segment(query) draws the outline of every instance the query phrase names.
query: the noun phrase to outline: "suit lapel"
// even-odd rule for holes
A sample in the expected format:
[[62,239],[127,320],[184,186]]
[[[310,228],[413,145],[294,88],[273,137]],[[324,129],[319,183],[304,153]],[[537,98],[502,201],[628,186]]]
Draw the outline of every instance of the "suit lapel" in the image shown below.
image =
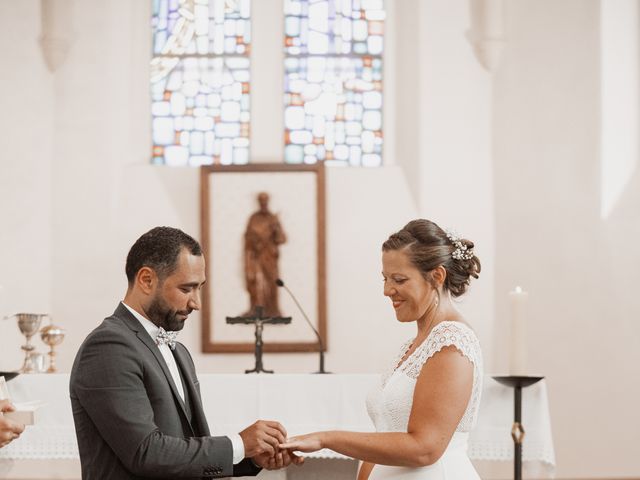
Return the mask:
[[124,320],[128,327],[135,332],[138,338],[150,351],[156,359],[158,365],[164,374],[182,414],[190,425],[189,417],[186,411],[184,403],[179,393],[164,359],[155,342],[138,321],[124,305],[120,304],[114,313],[114,315]]
[[173,351],[175,359],[184,381],[185,389],[185,397],[191,400],[192,423],[198,435],[209,435],[209,431],[202,405],[200,394],[194,385],[197,379],[193,377],[188,366],[191,362],[185,347],[178,343],[175,350]]

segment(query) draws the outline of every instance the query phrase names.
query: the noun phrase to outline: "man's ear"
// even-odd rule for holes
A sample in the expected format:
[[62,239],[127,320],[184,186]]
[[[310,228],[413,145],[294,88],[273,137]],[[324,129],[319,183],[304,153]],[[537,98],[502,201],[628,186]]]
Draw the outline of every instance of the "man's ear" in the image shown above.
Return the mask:
[[137,285],[143,293],[147,294],[151,294],[155,289],[158,283],[158,278],[156,272],[150,267],[145,266],[140,269],[136,275],[135,281]]
[[431,271],[431,277],[434,283],[436,288],[441,288],[446,280],[447,272],[444,266],[440,265]]

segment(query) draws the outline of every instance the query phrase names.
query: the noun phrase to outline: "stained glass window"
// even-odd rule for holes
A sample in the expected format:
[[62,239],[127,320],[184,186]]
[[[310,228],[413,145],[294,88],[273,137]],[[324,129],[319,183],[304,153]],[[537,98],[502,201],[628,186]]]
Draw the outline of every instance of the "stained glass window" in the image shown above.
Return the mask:
[[290,163],[314,163],[320,161],[342,165],[365,166],[380,166],[382,162],[382,62],[385,13],[382,0],[284,0],[285,24],[285,162]]
[[152,163],[175,166],[190,165],[194,166],[217,163],[224,164],[244,164],[249,162],[249,129],[250,115],[249,102],[250,80],[250,0],[153,0],[152,30],[153,34],[153,58],[151,64],[152,137],[153,144]]

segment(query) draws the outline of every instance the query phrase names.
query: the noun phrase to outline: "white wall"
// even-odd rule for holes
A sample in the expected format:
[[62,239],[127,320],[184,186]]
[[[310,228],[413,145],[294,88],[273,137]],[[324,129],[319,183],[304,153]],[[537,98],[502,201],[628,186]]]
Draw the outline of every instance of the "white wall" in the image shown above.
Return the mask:
[[419,102],[420,122],[418,131],[419,159],[419,202],[421,215],[456,231],[475,242],[476,252],[482,263],[480,279],[472,282],[469,293],[460,300],[460,308],[476,330],[483,345],[486,371],[495,371],[492,354],[494,311],[494,199],[492,177],[493,169],[491,153],[491,75],[483,69],[473,56],[472,50],[464,35],[471,23],[467,1],[428,0],[420,3],[419,17],[420,33],[418,41],[420,48],[419,60],[420,95]]
[[619,478],[640,475],[640,460],[637,454],[640,437],[640,350],[640,300],[636,290],[640,252],[634,247],[639,231],[640,192],[637,171],[608,219],[600,219],[600,119],[599,2],[519,0],[508,3],[508,45],[494,83],[494,121],[496,217],[496,288],[497,332],[506,332],[507,305],[499,299],[517,283],[530,292],[527,352],[531,371],[546,375],[548,382],[559,478]]
[[[0,318],[7,313],[19,311],[46,312],[51,311],[52,293],[52,279],[51,170],[54,99],[52,77],[44,65],[37,40],[40,29],[40,10],[38,1],[15,2],[1,1],[0,6],[0,57],[2,72],[0,76],[0,181],[0,284],[4,287],[0,293]],[[0,321],[0,370],[11,370],[20,366],[21,358],[17,347],[25,342],[15,325]],[[8,355],[15,348],[15,353]]]

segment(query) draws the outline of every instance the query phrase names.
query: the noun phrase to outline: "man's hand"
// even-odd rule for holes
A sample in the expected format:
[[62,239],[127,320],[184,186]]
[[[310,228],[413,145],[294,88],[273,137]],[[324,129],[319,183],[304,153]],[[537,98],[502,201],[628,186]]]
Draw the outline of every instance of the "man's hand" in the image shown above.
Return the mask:
[[253,462],[259,466],[267,470],[273,470],[285,468],[292,463],[298,466],[304,464],[304,458],[297,455],[287,450],[280,450],[273,456],[266,453],[252,457]]
[[4,447],[12,441],[18,438],[24,430],[25,426],[12,421],[3,417],[2,412],[9,412],[14,411],[13,405],[7,400],[0,400],[0,448]]
[[286,430],[279,422],[271,421],[259,420],[239,433],[244,445],[245,451],[245,457],[252,458],[265,453],[274,458],[278,450],[278,445],[284,442],[287,436]]

